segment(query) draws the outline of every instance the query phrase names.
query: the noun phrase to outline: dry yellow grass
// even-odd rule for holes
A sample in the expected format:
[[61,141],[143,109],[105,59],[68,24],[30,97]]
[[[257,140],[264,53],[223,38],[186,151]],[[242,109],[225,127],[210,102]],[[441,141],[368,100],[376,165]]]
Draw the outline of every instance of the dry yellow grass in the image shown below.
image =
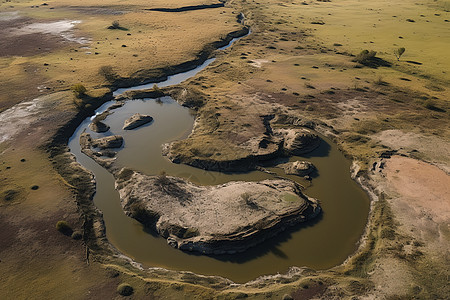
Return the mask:
[[[383,150],[381,143],[370,138],[385,129],[405,130],[426,137],[425,132],[448,144],[448,120],[449,77],[450,61],[445,57],[449,38],[449,1],[389,1],[335,0],[331,2],[309,1],[304,6],[300,2],[267,0],[256,2],[233,1],[225,8],[177,13],[160,13],[143,10],[152,7],[178,7],[178,1],[124,1],[108,0],[99,6],[98,1],[60,0],[35,8],[41,1],[11,1],[0,5],[0,13],[16,11],[35,22],[52,22],[58,20],[80,20],[73,30],[74,36],[90,38],[90,44],[62,44],[51,51],[37,55],[0,57],[0,111],[24,99],[40,94],[38,86],[50,87],[45,93],[68,88],[79,81],[87,86],[90,93],[107,83],[97,73],[100,66],[111,65],[119,76],[128,77],[141,70],[173,65],[193,59],[203,46],[238,28],[233,12],[244,11],[254,29],[253,34],[219,56],[218,60],[186,87],[199,89],[206,104],[199,112],[200,117],[198,131],[180,147],[187,152],[195,148],[210,152],[221,151],[230,160],[237,152],[229,138],[240,134],[246,138],[263,130],[261,123],[246,132],[241,127],[246,123],[258,123],[260,115],[279,105],[289,107],[291,113],[303,119],[310,118],[327,123],[343,134],[338,138],[345,152],[368,163]],[[29,135],[30,140],[1,145],[3,166],[1,193],[13,188],[19,191],[18,198],[11,203],[2,203],[5,217],[18,216],[34,229],[47,215],[52,215],[46,222],[54,227],[53,219],[66,216],[76,221],[75,206],[65,184],[53,170],[44,153],[30,149],[46,130],[39,127]],[[81,267],[83,252],[73,250],[74,244],[59,240],[54,252],[56,259],[43,259],[57,236],[48,237],[43,233],[39,236],[44,242],[33,244],[38,254],[36,263],[18,265],[22,260],[16,249],[1,252],[6,272],[2,273],[2,290],[9,290],[7,296],[26,296],[33,292],[38,296],[50,295],[58,298],[69,295],[78,298],[88,295],[102,295],[115,289],[119,281],[115,279],[104,280],[100,287],[93,286],[94,278],[107,278],[95,264],[89,269]],[[328,290],[329,296],[362,294],[369,286],[367,271],[374,267],[374,258],[388,253],[390,265],[397,263],[403,269],[397,273],[405,279],[413,264],[396,256],[405,254],[390,244],[407,241],[413,243],[414,235],[392,240],[390,234],[396,230],[386,201],[382,201],[374,209],[367,247],[345,265],[330,272],[311,273],[299,281],[273,284],[223,291],[219,296],[229,298],[247,293],[256,298],[281,297],[286,293],[298,292],[305,282],[313,278],[333,287]],[[161,275],[157,278],[131,279],[138,298],[148,296],[174,297],[188,294],[199,298],[214,295],[208,288],[200,290],[195,285],[172,283],[183,276]],[[357,54],[363,49],[378,51],[378,56],[392,63],[392,68],[356,68],[351,56],[337,55],[335,51]],[[433,100],[447,112],[425,109],[424,97]],[[113,266],[122,271],[120,279],[134,276],[135,268],[121,268],[113,261]],[[436,269],[431,270],[416,281],[425,286],[436,277],[430,276]],[[406,47],[406,52],[398,63],[392,53],[396,47]],[[105,28],[116,20],[128,30],[110,30]],[[198,5],[205,1],[189,0],[182,5]],[[416,292],[415,286],[401,291],[406,294]],[[424,287],[418,296],[433,295]],[[34,183],[42,187],[34,192],[28,188]],[[217,114],[221,113],[218,124],[213,118],[203,118]],[[425,258],[416,268],[428,268]],[[388,296],[394,297],[398,291],[393,289]],[[67,98],[65,108],[69,109],[71,99]],[[34,236],[29,234],[26,241],[33,241]],[[323,21],[323,25],[310,23]],[[36,284],[26,284],[36,279]],[[70,286],[70,279],[77,281]],[[184,282],[191,280],[185,275]]]
[[[56,43],[51,43],[54,49],[38,55],[15,56],[11,55],[0,57],[0,66],[1,90],[0,102],[17,103],[27,98],[27,93],[34,95],[65,89],[76,83],[83,83],[90,91],[108,83],[98,73],[100,66],[111,66],[117,75],[127,78],[139,71],[171,66],[195,59],[205,45],[225,37],[227,33],[240,28],[232,9],[226,7],[175,13],[154,12],[144,10],[150,7],[166,6],[163,1],[152,3],[128,1],[119,3],[112,1],[98,6],[98,3],[81,1],[77,3],[66,1],[56,1],[37,8],[29,7],[41,4],[40,0],[17,5],[14,10],[4,5],[0,8],[0,12],[7,13],[16,10],[18,18],[32,18],[27,23],[47,23],[50,29],[56,21],[79,21],[72,29],[61,34],[42,34],[43,38],[59,39]],[[87,43],[70,42],[62,36],[69,34],[74,38],[82,38],[88,41]],[[107,28],[114,21],[118,21],[123,30],[119,29],[112,30]],[[6,36],[11,34],[11,26],[1,29]],[[183,2],[183,5],[197,5],[199,1]],[[13,102],[7,95],[12,93],[15,97]],[[177,2],[171,2],[169,6],[178,6]]]

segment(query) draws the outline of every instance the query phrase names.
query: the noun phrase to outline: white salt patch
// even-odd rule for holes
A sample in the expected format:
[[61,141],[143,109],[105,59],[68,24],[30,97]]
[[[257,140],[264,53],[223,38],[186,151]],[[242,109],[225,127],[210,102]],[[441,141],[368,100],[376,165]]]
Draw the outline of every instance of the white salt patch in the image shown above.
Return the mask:
[[82,37],[76,37],[73,33],[73,28],[82,21],[62,20],[60,21],[51,22],[45,23],[35,23],[24,26],[15,30],[13,33],[17,35],[36,34],[36,33],[57,35],[69,41],[78,43],[83,44],[89,43],[89,39]]
[[1,143],[11,138],[17,134],[23,129],[26,128],[30,121],[29,117],[38,115],[42,106],[42,102],[37,98],[30,101],[20,103],[6,110],[0,114],[0,143]]

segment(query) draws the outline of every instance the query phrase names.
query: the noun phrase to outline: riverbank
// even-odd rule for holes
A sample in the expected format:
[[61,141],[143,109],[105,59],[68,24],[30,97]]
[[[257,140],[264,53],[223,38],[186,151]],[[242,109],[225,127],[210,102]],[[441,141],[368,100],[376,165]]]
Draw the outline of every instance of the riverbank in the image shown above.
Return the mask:
[[[260,124],[260,116],[280,108],[282,118],[293,124],[307,124],[332,137],[347,155],[357,161],[357,178],[377,194],[377,188],[379,200],[373,203],[365,238],[358,251],[340,266],[326,271],[292,268],[286,274],[263,277],[246,284],[236,285],[223,278],[199,276],[188,272],[176,272],[159,269],[141,270],[140,266],[101,247],[94,249],[89,266],[85,264],[85,249],[78,242],[51,230],[59,219],[69,220],[75,229],[83,228],[75,204],[76,186],[86,184],[86,197],[93,187],[92,178],[75,164],[70,156],[56,150],[53,165],[49,162],[43,149],[50,138],[75,112],[69,93],[48,96],[49,103],[58,103],[25,118],[32,121],[32,128],[23,128],[1,147],[6,181],[2,193],[12,189],[17,191],[11,203],[2,202],[2,235],[1,263],[5,270],[0,281],[7,298],[47,296],[81,298],[89,296],[117,297],[116,288],[119,283],[128,282],[134,287],[136,297],[154,297],[179,298],[183,296],[226,298],[246,297],[257,298],[282,298],[286,293],[293,298],[310,297],[348,298],[357,297],[398,297],[443,298],[447,295],[445,261],[448,242],[442,210],[436,209],[428,203],[440,203],[445,194],[428,193],[433,199],[413,197],[401,188],[403,177],[425,192],[429,183],[421,177],[422,171],[442,183],[434,188],[441,190],[449,175],[433,166],[416,160],[427,161],[445,170],[449,163],[448,103],[448,86],[439,73],[439,45],[429,49],[434,54],[426,58],[420,56],[420,45],[427,45],[409,26],[419,25],[427,32],[440,33],[443,29],[432,27],[449,17],[440,2],[415,6],[410,2],[391,2],[395,14],[374,2],[375,10],[351,6],[363,20],[371,20],[371,13],[401,21],[402,34],[396,34],[395,40],[408,39],[407,51],[399,62],[395,62],[391,49],[403,45],[364,39],[355,46],[338,32],[328,30],[328,22],[335,29],[341,28],[353,35],[361,29],[367,33],[373,24],[354,26],[345,23],[349,18],[327,16],[344,12],[350,4],[342,2],[342,9],[326,2],[282,6],[269,0],[262,8],[250,3],[234,2],[236,11],[243,11],[253,24],[255,34],[245,43],[241,43],[222,56],[222,60],[180,88],[204,95],[194,132],[186,142],[186,151],[193,149],[207,150],[206,141],[232,155],[233,144],[264,131],[263,126],[242,131],[251,123]],[[361,49],[375,46],[381,57],[392,62],[395,67],[373,69],[360,66],[351,60]],[[97,77],[95,68],[83,71],[84,78]],[[394,151],[410,157],[405,161],[388,155]],[[52,168],[65,165],[73,170],[61,170],[64,180]],[[332,32],[332,40],[322,40],[324,32]],[[95,222],[93,228],[102,233],[102,224]],[[421,212],[410,205],[420,201]],[[113,45],[121,50],[124,43],[120,40]],[[12,90],[29,93],[21,85]],[[13,101],[21,101],[20,93],[14,93]],[[156,55],[154,60],[167,61],[167,57]],[[406,220],[419,220],[419,228]],[[95,210],[90,210],[88,216],[99,217]],[[425,64],[424,71],[418,63],[413,65],[406,60]],[[20,80],[34,88],[34,81]],[[8,232],[21,232],[20,239]],[[83,204],[92,207],[92,203],[85,198]],[[430,71],[436,80],[425,77]],[[48,63],[38,58],[37,64]],[[103,22],[110,26],[111,19]]]

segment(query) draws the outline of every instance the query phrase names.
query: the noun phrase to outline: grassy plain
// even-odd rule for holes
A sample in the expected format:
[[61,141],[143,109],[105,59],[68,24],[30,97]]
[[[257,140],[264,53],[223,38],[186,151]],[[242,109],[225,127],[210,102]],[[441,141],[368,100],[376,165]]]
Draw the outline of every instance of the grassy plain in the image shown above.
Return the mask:
[[[134,297],[177,299],[181,297],[232,299],[241,297],[281,299],[287,293],[295,299],[328,298],[409,298],[434,299],[445,298],[449,291],[446,285],[448,258],[448,211],[429,209],[429,204],[448,201],[448,193],[429,193],[432,198],[415,197],[423,211],[412,210],[408,192],[401,188],[402,172],[423,191],[428,191],[426,182],[420,175],[423,170],[441,182],[448,180],[449,153],[449,61],[446,55],[449,42],[450,1],[377,1],[335,0],[331,2],[313,1],[228,1],[225,7],[177,13],[166,13],[144,10],[157,7],[179,7],[177,1],[102,1],[75,1],[57,0],[42,6],[42,1],[19,1],[3,2],[0,7],[0,37],[16,42],[2,46],[0,58],[0,111],[5,111],[17,103],[44,95],[57,105],[44,107],[39,114],[27,115],[28,125],[0,145],[1,156],[0,261],[0,290],[6,291],[6,298],[120,298],[115,290],[120,283],[128,281],[135,289]],[[220,150],[223,158],[232,159],[245,154],[240,145],[251,138],[260,137],[264,131],[260,116],[273,113],[277,115],[272,126],[289,126],[313,123],[317,130],[333,137],[347,155],[356,161],[355,168],[360,181],[380,198],[373,205],[366,234],[359,250],[342,265],[326,271],[305,270],[263,279],[244,285],[231,286],[218,279],[161,271],[144,272],[119,259],[98,254],[87,266],[83,244],[58,233],[54,227],[58,220],[66,219],[78,230],[82,225],[75,191],[68,176],[63,177],[54,170],[45,147],[60,128],[77,113],[69,87],[77,83],[84,84],[92,96],[102,96],[112,84],[97,73],[101,66],[112,66],[117,78],[141,80],[158,68],[171,66],[195,59],[204,46],[240,28],[235,16],[242,11],[253,33],[222,53],[217,53],[218,59],[197,77],[181,85],[205,103],[199,109],[196,129],[190,138],[179,143],[179,150],[192,156],[206,157]],[[66,21],[81,21],[68,30],[51,34],[41,31],[31,36],[18,34],[16,30],[32,24]],[[354,56],[364,49],[372,50],[391,67],[370,68],[354,62]],[[385,150],[396,150],[401,154],[437,165],[441,170],[425,162],[389,160],[379,157]],[[399,47],[406,47],[405,53],[398,62],[392,52]],[[182,5],[195,5],[214,2],[188,0]],[[116,19],[124,29],[107,29]],[[72,40],[79,38],[88,39],[85,45]],[[413,219],[424,226],[407,223],[407,219]],[[388,165],[387,171],[380,168],[381,163]]]

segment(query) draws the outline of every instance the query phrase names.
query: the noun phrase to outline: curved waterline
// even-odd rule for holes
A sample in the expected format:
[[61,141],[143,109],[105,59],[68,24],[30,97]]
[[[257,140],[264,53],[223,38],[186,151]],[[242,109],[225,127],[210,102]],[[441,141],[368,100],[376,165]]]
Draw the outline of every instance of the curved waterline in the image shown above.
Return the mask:
[[[147,233],[141,224],[123,213],[118,194],[114,188],[114,179],[111,174],[80,151],[79,136],[91,121],[88,117],[77,129],[69,142],[69,147],[79,163],[94,173],[97,184],[97,191],[94,198],[95,205],[103,212],[108,240],[123,253],[146,266],[154,266],[177,270],[187,270],[206,275],[220,275],[238,282],[248,281],[262,275],[286,271],[292,265],[324,269],[341,263],[353,252],[366,224],[369,202],[367,195],[349,176],[350,163],[331,142],[325,139],[320,148],[308,155],[307,159],[315,164],[319,171],[311,186],[306,189],[306,194],[319,199],[324,212],[320,221],[300,226],[287,231],[244,253],[226,256],[210,257],[185,253],[169,247],[164,239]],[[188,110],[169,97],[164,97],[158,102],[153,99],[128,101],[122,108],[116,110],[104,122],[112,127],[107,134],[124,135],[125,147],[119,151],[116,164],[126,166],[150,174],[157,174],[163,169],[170,175],[182,177],[199,184],[218,184],[234,180],[260,180],[273,177],[268,174],[256,171],[243,174],[228,174],[206,171],[183,165],[173,164],[161,155],[161,144],[186,137],[192,130],[194,119]],[[121,128],[124,120],[135,112],[153,115],[154,122],[137,130],[124,132]],[[97,112],[104,111],[112,102],[103,105]],[[289,177],[306,185],[300,178]],[[270,169],[281,174],[281,169]],[[196,69],[194,75],[202,70]],[[300,159],[293,156],[290,160]],[[90,132],[94,137],[98,134]]]

